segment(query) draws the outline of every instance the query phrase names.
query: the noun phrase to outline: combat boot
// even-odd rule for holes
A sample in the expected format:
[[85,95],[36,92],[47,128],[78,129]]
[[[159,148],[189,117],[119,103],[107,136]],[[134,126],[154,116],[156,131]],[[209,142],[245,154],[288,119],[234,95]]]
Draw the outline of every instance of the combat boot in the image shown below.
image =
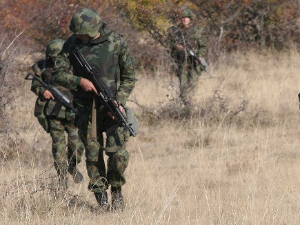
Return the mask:
[[111,187],[112,204],[112,210],[117,211],[123,211],[124,209],[124,202],[122,193],[121,188],[122,187]]
[[110,206],[108,202],[108,198],[107,193],[106,191],[102,191],[100,192],[94,192],[96,199],[99,204],[101,208],[104,212],[108,212],[110,208]]
[[69,166],[68,171],[72,176],[75,183],[81,183],[83,180],[83,176],[80,172],[76,167],[70,167]]

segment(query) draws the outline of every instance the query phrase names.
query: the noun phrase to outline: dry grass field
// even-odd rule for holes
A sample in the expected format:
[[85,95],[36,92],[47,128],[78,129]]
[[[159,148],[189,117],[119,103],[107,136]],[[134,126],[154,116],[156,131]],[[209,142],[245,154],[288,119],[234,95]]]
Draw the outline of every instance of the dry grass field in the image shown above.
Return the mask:
[[[205,73],[200,77],[193,100],[192,113],[188,118],[183,116],[177,102],[178,86],[176,77],[160,71],[138,73],[138,81],[129,103],[135,110],[140,122],[140,133],[129,141],[128,148],[131,154],[130,164],[126,171],[127,183],[123,189],[126,205],[125,211],[116,213],[104,213],[100,211],[92,193],[87,190],[88,180],[84,160],[79,166],[85,177],[84,183],[76,184],[70,179],[69,190],[65,193],[57,194],[55,190],[57,180],[51,153],[51,139],[40,127],[33,115],[34,96],[30,89],[30,82],[23,81],[20,88],[15,90],[15,100],[5,107],[12,130],[5,133],[0,133],[0,224],[77,224],[90,225],[103,224],[126,225],[160,225],[236,224],[240,225],[265,224],[300,224],[300,117],[297,94],[300,90],[300,53],[293,51],[279,54],[271,53],[261,54],[249,52],[223,56],[218,66],[212,66],[212,74],[218,78],[210,79]],[[22,72],[19,77],[25,77]]]

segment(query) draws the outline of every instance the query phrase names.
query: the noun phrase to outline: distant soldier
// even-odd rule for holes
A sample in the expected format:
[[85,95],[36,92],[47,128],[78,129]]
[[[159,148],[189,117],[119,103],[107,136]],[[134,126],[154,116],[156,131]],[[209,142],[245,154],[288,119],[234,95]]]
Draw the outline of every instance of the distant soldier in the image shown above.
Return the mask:
[[[34,80],[32,82],[31,90],[38,96],[35,107],[35,115],[38,119],[40,123],[47,132],[49,132],[52,138],[52,154],[54,158],[54,165],[59,177],[59,187],[62,191],[68,188],[67,172],[69,172],[73,177],[75,183],[80,183],[83,179],[83,175],[77,170],[77,165],[81,160],[84,150],[84,146],[78,135],[78,129],[75,127],[74,122],[75,113],[71,110],[66,108],[57,102],[55,100],[51,92],[46,90],[38,81]],[[55,85],[52,78],[53,69],[55,57],[61,52],[64,42],[63,40],[58,39],[48,42],[46,53],[46,59],[36,62],[32,67],[32,69],[36,75],[40,76],[45,83],[53,85],[70,99],[72,99],[72,95],[70,91],[64,87]],[[65,138],[65,131],[67,134],[67,144]]]
[[[126,149],[126,144],[129,139],[130,133],[113,118],[109,110],[98,95],[97,90],[74,56],[74,51],[79,51],[86,59],[90,65],[98,71],[97,76],[101,77],[115,97],[118,102],[119,110],[125,114],[124,108],[128,98],[135,85],[135,78],[134,61],[126,41],[123,37],[112,31],[105,31],[103,28],[103,23],[98,12],[93,9],[83,8],[76,12],[73,16],[69,27],[73,34],[66,42],[62,52],[55,61],[56,67],[55,81],[74,91],[74,102],[78,110],[78,116],[77,125],[79,129],[79,134],[86,147],[86,161],[88,174],[90,178],[89,188],[95,195],[96,199],[103,211],[108,211],[110,208],[108,201],[107,189],[111,186],[112,203],[112,210],[123,210],[124,206],[124,202],[122,192],[122,187],[126,181],[124,173],[129,161],[130,154]],[[108,157],[107,170],[104,158],[104,152]],[[104,141],[102,133],[106,132],[106,138]],[[68,72],[69,67],[72,69],[72,73]]]
[[179,79],[180,87],[180,97],[184,105],[189,107],[190,103],[188,95],[194,88],[196,85],[197,79],[201,74],[201,70],[199,64],[195,59],[189,52],[191,50],[198,56],[201,61],[205,62],[203,58],[206,53],[206,41],[202,33],[202,29],[199,28],[193,24],[194,17],[193,12],[189,9],[185,9],[182,14],[180,23],[176,26],[172,26],[168,29],[168,33],[167,42],[171,51],[171,55],[176,65],[176,74]]

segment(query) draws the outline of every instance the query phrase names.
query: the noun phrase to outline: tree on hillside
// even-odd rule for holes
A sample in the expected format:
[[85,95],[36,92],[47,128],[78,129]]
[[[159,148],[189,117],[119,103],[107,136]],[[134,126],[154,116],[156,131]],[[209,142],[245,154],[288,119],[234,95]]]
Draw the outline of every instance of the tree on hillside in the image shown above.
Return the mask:
[[[175,23],[178,19],[180,7],[190,7],[196,14],[196,22],[199,26],[204,27],[209,38],[209,46],[211,57],[217,57],[223,51],[232,51],[240,49],[254,48],[259,49],[273,48],[279,50],[283,50],[290,47],[293,44],[299,44],[298,38],[300,34],[299,25],[299,13],[300,5],[297,0],[268,0],[264,1],[256,0],[214,0],[208,1],[204,0],[184,1],[167,0],[163,1],[118,1],[130,22],[141,30],[151,30],[153,35],[163,34],[166,24]],[[133,4],[138,2],[140,4]]]
[[[162,49],[154,41],[158,34],[163,35],[168,26],[177,22],[179,18],[179,12],[182,7],[189,7],[195,12],[197,25],[205,28],[209,39],[208,47],[210,58],[215,59],[222,51],[234,51],[239,49],[256,48],[262,49],[271,48],[283,50],[294,44],[300,45],[298,38],[300,34],[299,25],[299,15],[300,5],[298,0],[209,0],[111,0],[95,1],[87,2],[83,0],[73,1],[74,0],[54,1],[24,0],[4,0],[0,7],[0,15],[2,19],[1,29],[11,40],[17,34],[23,31],[24,35],[28,35],[28,41],[33,39],[32,51],[42,50],[47,42],[55,38],[67,38],[70,34],[68,26],[72,14],[80,7],[91,7],[96,9],[101,13],[103,20],[108,23],[108,29],[115,29],[126,36],[134,54],[138,60],[138,65],[150,65],[156,63]],[[154,36],[154,40],[150,38],[148,31]]]
[[299,26],[298,22],[299,16],[299,2],[294,0],[268,0],[264,1],[256,0],[240,0],[236,1],[230,0],[225,0],[221,1],[215,0],[209,1],[197,0],[193,3],[199,8],[198,12],[201,17],[206,19],[209,30],[211,35],[218,38],[217,44],[218,42],[217,50],[219,51],[223,49],[228,50],[234,50],[247,47],[253,48],[253,47],[262,49],[272,47],[278,50],[282,50],[289,47],[291,43],[297,41],[296,38],[299,34]]

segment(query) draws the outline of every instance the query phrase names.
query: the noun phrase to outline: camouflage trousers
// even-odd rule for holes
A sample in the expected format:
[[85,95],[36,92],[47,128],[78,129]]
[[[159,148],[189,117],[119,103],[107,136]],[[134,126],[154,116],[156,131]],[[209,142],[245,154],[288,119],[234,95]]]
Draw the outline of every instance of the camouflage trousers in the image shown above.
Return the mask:
[[201,74],[200,67],[190,63],[177,63],[177,66],[176,75],[179,79],[180,98],[183,104],[185,105],[189,105],[191,101],[192,97],[191,96],[194,92],[197,85],[198,78],[199,78]]
[[[54,166],[57,171],[58,175],[65,175],[70,168],[76,168],[76,165],[81,162],[81,159],[84,152],[84,146],[78,135],[78,130],[75,126],[73,121],[69,121],[65,119],[49,119],[50,130],[50,134],[52,138],[52,154],[54,158]],[[65,131],[67,134],[67,141],[66,143]],[[66,149],[67,146],[67,151]]]
[[[126,149],[126,143],[129,138],[129,132],[122,127],[118,127],[117,123],[108,116],[106,110],[102,109],[97,109],[97,138],[92,136],[92,111],[92,105],[84,105],[84,107],[79,107],[77,121],[76,123],[79,129],[79,135],[85,146],[86,150],[86,161],[87,171],[90,179],[89,188],[92,192],[100,192],[108,189],[109,184],[113,187],[120,187],[125,184],[126,180],[124,174],[124,172],[128,165],[130,154]],[[106,167],[104,157],[104,152],[108,156],[107,169]],[[103,132],[106,132],[106,139],[103,138]],[[103,147],[104,143],[106,144],[105,148]]]

